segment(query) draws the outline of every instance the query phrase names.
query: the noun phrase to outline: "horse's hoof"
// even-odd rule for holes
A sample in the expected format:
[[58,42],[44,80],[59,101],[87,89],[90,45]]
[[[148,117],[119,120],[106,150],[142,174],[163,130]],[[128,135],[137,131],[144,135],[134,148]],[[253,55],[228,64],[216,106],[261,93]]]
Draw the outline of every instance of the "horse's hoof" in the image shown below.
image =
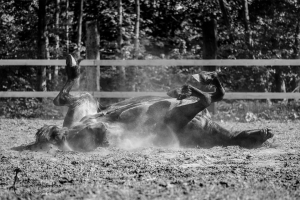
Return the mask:
[[182,88],[180,93],[177,98],[179,100],[185,99],[191,96],[192,92],[190,86],[188,85],[184,85]]
[[66,73],[69,80],[73,80],[79,77],[80,73],[80,70],[77,62],[74,57],[70,54],[69,54],[66,59]]
[[261,131],[264,136],[263,136],[265,140],[272,138],[274,135],[274,134],[270,128],[266,128],[268,129],[262,129]]

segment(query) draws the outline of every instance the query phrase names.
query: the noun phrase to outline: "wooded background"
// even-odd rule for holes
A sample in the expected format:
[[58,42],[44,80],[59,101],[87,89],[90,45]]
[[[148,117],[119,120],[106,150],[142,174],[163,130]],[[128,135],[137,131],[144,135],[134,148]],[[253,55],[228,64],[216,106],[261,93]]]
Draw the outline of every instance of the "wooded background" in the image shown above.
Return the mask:
[[[92,1],[82,0],[9,0],[1,1],[0,8],[1,18],[0,47],[0,59],[64,59],[67,53],[72,53],[80,56],[77,50],[81,50],[81,56],[93,59],[99,58],[104,59],[224,59],[299,59],[299,46],[300,0],[213,0],[209,1],[191,0],[97,0]],[[196,73],[200,70],[218,70],[227,91],[242,92],[291,92],[298,88],[300,68],[296,66],[250,66],[246,67],[238,66],[230,67],[198,66],[162,66],[158,67],[148,66],[144,67],[134,66],[104,66],[100,67],[81,67],[82,74],[79,90],[124,91],[165,91],[186,81],[191,73]],[[65,79],[63,67],[56,66],[23,67],[17,66],[0,66],[0,91],[57,91]],[[89,53],[91,46],[87,33],[92,25],[96,28],[93,33],[96,42],[92,43],[96,53]],[[94,84],[90,84],[92,79],[96,79]]]

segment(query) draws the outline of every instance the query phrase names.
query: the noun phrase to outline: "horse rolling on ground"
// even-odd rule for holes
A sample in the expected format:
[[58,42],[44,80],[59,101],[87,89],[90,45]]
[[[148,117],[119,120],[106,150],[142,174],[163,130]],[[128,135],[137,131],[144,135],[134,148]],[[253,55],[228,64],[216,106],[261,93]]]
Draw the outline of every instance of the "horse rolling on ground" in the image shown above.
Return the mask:
[[176,141],[183,147],[202,147],[207,148],[215,146],[222,146],[237,145],[242,147],[251,148],[259,147],[268,139],[273,137],[273,132],[269,129],[258,129],[232,132],[222,127],[211,119],[209,114],[206,108],[212,103],[222,100],[225,92],[215,72],[203,72],[194,76],[205,85],[209,85],[215,88],[215,91],[210,93],[204,92],[190,85],[185,85],[179,90],[173,90],[167,93],[171,97],[160,97],[148,96],[132,98],[112,105],[104,109],[100,109],[97,101],[88,93],[84,93],[78,96],[74,96],[69,93],[75,81],[79,76],[79,63],[72,55],[68,55],[66,62],[66,72],[68,79],[58,95],[53,101],[56,106],[69,106],[68,111],[65,117],[62,128],[46,125],[37,131],[35,144],[51,144],[64,151],[80,151],[82,152],[91,151],[98,147],[110,145],[110,138],[117,135],[121,137],[134,133],[140,137],[146,137],[152,134],[154,138],[151,142],[155,145],[163,146]]

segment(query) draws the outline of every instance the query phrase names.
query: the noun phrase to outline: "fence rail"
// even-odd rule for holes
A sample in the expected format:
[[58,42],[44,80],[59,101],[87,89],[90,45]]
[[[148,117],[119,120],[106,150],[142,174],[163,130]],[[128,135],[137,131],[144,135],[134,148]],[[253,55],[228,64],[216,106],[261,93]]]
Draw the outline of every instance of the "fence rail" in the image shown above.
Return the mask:
[[[224,97],[224,99],[300,99],[300,93],[258,93],[260,92],[248,93],[244,92],[242,93],[238,92],[235,92],[231,93],[226,93]],[[166,92],[94,92],[92,91],[88,93],[91,93],[94,97],[99,98],[129,98],[141,96],[156,96],[167,97]],[[58,92],[53,91],[49,92],[14,92],[8,91],[10,92],[0,92],[0,98],[53,98],[57,96]],[[80,92],[71,92],[71,94],[78,94],[82,92]]]
[[[218,60],[84,60],[79,64],[82,66],[205,66],[264,66],[300,66],[300,59],[269,59],[251,60],[247,59],[231,60],[223,60]],[[65,65],[65,60],[0,60],[0,66],[43,66],[56,65],[61,66]]]
[[[79,64],[82,66],[300,66],[300,60],[294,59],[272,59],[254,60],[242,59],[240,60],[84,60]],[[236,92],[232,93],[226,93],[225,99],[291,99],[300,99],[300,93],[256,93],[258,92],[250,93],[245,93]],[[53,65],[61,66],[65,66],[65,60],[0,60],[0,67],[3,66],[55,66]],[[99,98],[128,98],[140,96],[166,96],[165,92],[92,92],[91,93],[94,97]],[[17,92],[9,91],[7,92],[0,92],[0,98],[21,97],[27,98],[40,97],[49,97],[54,98],[59,92]]]

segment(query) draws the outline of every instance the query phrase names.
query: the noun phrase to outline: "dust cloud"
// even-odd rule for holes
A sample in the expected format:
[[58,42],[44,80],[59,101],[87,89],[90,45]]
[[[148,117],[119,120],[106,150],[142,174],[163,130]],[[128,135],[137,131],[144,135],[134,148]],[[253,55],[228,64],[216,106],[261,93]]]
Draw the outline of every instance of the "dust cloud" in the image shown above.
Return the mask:
[[133,131],[125,129],[122,124],[115,124],[111,125],[106,124],[106,125],[108,129],[107,134],[107,138],[110,146],[114,146],[125,150],[132,150],[141,148],[154,147],[180,148],[179,142],[175,134],[171,131],[167,131],[167,133],[160,134],[151,132],[152,131],[145,130],[144,128],[140,128],[137,132],[137,130]]

